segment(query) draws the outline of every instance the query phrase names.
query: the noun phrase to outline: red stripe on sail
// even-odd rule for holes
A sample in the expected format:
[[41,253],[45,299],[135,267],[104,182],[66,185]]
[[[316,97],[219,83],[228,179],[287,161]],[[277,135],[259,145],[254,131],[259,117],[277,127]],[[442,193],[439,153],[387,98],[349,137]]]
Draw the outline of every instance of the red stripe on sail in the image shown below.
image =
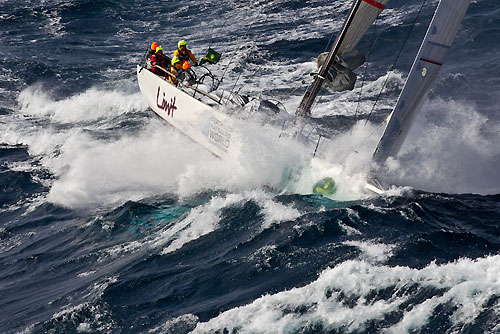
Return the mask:
[[382,4],[376,1],[372,0],[362,0],[365,2],[381,10],[385,9],[385,5]]
[[423,61],[433,64],[440,66],[444,65],[443,64],[438,62],[423,58],[420,58],[421,61]]

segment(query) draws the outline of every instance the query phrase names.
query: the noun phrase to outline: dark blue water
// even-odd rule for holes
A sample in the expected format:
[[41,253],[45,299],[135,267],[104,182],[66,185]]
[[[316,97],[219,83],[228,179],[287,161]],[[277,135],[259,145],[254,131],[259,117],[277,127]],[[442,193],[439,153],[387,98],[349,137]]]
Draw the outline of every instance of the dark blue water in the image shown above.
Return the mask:
[[[422,3],[394,0],[359,46],[360,52],[369,53],[369,67],[358,69],[364,91],[358,103],[361,81],[353,92],[325,95],[313,112],[319,125],[334,130],[335,136],[318,147],[327,161],[314,161],[284,185],[282,176],[298,162],[308,161],[294,144],[273,142],[272,132],[247,119],[239,131],[260,137],[258,141],[243,142],[240,150],[219,161],[160,121],[148,108],[136,82],[135,67],[153,39],[172,52],[180,39],[186,39],[198,58],[210,46],[224,53],[222,61],[212,70],[226,73],[225,84],[247,93],[281,100],[291,114],[299,103],[317,56],[341,26],[350,1],[238,1],[220,2],[70,1],[7,1],[0,4],[0,206],[0,333],[500,333],[500,153],[498,102],[500,98],[500,6],[493,0],[473,1],[439,78],[398,158],[390,162],[392,182],[406,186],[393,188],[387,196],[371,197],[362,190],[365,167],[381,134],[378,123],[385,118],[397,98],[437,2],[427,0],[393,73],[388,73]],[[331,199],[309,194],[314,180],[327,174],[338,180],[338,192]],[[381,97],[371,116],[370,110],[382,87]]]

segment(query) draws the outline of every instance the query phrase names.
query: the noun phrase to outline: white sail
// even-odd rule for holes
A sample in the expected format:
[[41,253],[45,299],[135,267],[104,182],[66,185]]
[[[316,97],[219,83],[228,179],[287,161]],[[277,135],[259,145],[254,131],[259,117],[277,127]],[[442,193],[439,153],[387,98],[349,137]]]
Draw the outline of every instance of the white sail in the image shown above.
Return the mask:
[[[355,48],[363,36],[373,23],[377,17],[390,0],[359,0],[354,3],[353,8],[357,8],[353,17],[348,26],[343,28],[346,30],[335,57],[336,60],[328,70],[327,83],[332,90],[339,92],[353,89],[356,81],[356,76],[353,72],[356,68],[362,65],[365,61],[365,57],[357,52]],[[323,53],[318,56],[317,63],[319,69],[328,58],[328,53]]]
[[359,6],[359,8],[340,47],[338,55],[341,56],[344,54],[352,52],[363,36],[373,23],[377,17],[390,0],[381,0],[377,1],[373,0],[362,0]]
[[424,101],[443,64],[449,49],[456,35],[470,3],[470,0],[441,0],[437,8],[433,18],[396,105],[391,115],[384,133],[373,155],[373,161],[380,165],[389,157],[397,154],[411,128],[412,124]]

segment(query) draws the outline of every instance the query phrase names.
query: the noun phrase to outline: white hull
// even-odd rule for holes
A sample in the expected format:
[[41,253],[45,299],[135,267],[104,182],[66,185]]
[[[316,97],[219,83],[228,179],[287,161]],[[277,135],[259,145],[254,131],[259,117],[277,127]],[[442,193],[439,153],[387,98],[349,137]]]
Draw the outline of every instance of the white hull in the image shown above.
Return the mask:
[[139,86],[151,109],[159,116],[165,120],[175,128],[188,137],[205,148],[217,157],[223,156],[230,150],[232,141],[231,134],[230,120],[226,115],[199,101],[185,92],[179,89],[168,81],[146,69],[137,65],[137,74]]

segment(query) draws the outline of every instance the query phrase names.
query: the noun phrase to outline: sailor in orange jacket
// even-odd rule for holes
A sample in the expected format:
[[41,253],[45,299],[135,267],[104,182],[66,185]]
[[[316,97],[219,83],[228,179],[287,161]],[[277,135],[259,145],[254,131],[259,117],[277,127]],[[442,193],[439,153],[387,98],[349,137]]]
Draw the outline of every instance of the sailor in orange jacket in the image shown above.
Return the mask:
[[187,42],[184,40],[182,40],[178,42],[178,49],[174,51],[173,58],[178,57],[183,64],[185,60],[186,61],[191,60],[196,67],[198,64],[196,57],[193,54],[188,48],[187,50]]

